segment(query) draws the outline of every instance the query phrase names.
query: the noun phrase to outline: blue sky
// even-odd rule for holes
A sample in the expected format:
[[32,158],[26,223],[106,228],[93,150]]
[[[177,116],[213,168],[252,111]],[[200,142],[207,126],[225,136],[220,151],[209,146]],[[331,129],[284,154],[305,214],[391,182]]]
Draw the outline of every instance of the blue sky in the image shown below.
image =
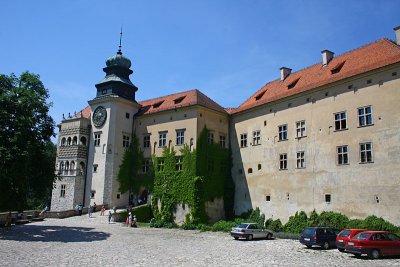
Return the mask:
[[39,0],[35,1],[3,1],[1,6],[0,27],[0,73],[18,75],[27,70],[40,75],[41,79],[49,90],[53,106],[49,112],[58,124],[64,113],[78,111],[87,106],[87,101],[95,97],[95,86],[104,76],[103,68],[107,57],[114,55],[118,50],[120,28],[123,24],[122,52],[133,62],[131,80],[139,89],[136,96],[138,101],[197,88],[224,107],[237,107],[265,84],[279,77],[279,68],[283,66],[291,68],[296,71],[321,61],[321,50],[328,49],[338,55],[384,37],[395,39],[393,28],[400,25],[400,1],[371,1],[367,0],[351,1],[301,1],[221,0],[119,1],[49,1]]

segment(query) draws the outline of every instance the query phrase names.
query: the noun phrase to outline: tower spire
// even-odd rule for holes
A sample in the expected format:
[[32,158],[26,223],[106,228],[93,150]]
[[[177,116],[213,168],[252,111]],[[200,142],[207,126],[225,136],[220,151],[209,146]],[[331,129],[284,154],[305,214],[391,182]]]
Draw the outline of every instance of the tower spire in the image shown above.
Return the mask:
[[123,55],[122,54],[122,50],[121,52],[122,43],[121,45],[122,41],[122,27],[121,25],[120,37],[119,48],[117,54]]

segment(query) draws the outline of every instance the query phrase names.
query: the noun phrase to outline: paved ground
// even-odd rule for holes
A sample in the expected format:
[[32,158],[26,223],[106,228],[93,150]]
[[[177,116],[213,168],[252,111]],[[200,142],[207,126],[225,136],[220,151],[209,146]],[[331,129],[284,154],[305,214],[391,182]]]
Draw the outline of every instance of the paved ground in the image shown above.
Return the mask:
[[11,231],[0,230],[0,266],[131,266],[306,266],[391,266],[395,265],[400,266],[400,257],[373,261],[365,259],[357,259],[350,255],[339,252],[335,249],[326,251],[318,249],[306,249],[298,241],[278,239],[274,240],[244,241],[236,241],[227,234],[210,232],[186,231],[174,229],[129,228],[116,224],[108,224],[106,217],[100,217],[98,212],[93,219],[85,216],[62,219],[46,219],[46,221],[13,227]]

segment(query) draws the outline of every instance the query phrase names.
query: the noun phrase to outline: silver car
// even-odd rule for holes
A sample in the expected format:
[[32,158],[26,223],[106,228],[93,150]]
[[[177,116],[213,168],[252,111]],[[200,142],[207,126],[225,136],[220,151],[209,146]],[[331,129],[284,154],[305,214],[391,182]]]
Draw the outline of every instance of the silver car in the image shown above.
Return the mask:
[[254,238],[263,238],[270,239],[274,236],[273,235],[272,231],[265,229],[260,228],[256,223],[243,223],[231,229],[230,235],[234,237],[234,239],[244,238],[248,240],[252,240]]

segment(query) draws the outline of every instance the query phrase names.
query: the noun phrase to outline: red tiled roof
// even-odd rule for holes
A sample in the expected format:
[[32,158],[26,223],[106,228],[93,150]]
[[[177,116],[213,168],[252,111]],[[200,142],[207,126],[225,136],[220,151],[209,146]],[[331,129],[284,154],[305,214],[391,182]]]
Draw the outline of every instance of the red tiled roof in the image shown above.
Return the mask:
[[88,106],[86,107],[82,110],[77,113],[76,114],[76,118],[80,118],[82,113],[82,117],[86,118],[90,118],[91,110],[90,106]]
[[154,113],[173,109],[183,107],[198,105],[217,111],[223,113],[227,113],[225,109],[198,90],[194,89],[189,91],[173,94],[152,99],[139,102],[142,107],[139,113],[141,115]]
[[235,112],[237,108],[225,108],[225,111],[229,114],[231,114]]
[[282,82],[278,79],[268,83],[256,92],[247,100],[238,107],[233,113],[241,112],[245,110],[281,99],[310,90],[350,77],[392,64],[400,62],[400,46],[389,40],[384,38],[367,45],[348,52],[334,58],[325,66],[319,63],[291,74]]

